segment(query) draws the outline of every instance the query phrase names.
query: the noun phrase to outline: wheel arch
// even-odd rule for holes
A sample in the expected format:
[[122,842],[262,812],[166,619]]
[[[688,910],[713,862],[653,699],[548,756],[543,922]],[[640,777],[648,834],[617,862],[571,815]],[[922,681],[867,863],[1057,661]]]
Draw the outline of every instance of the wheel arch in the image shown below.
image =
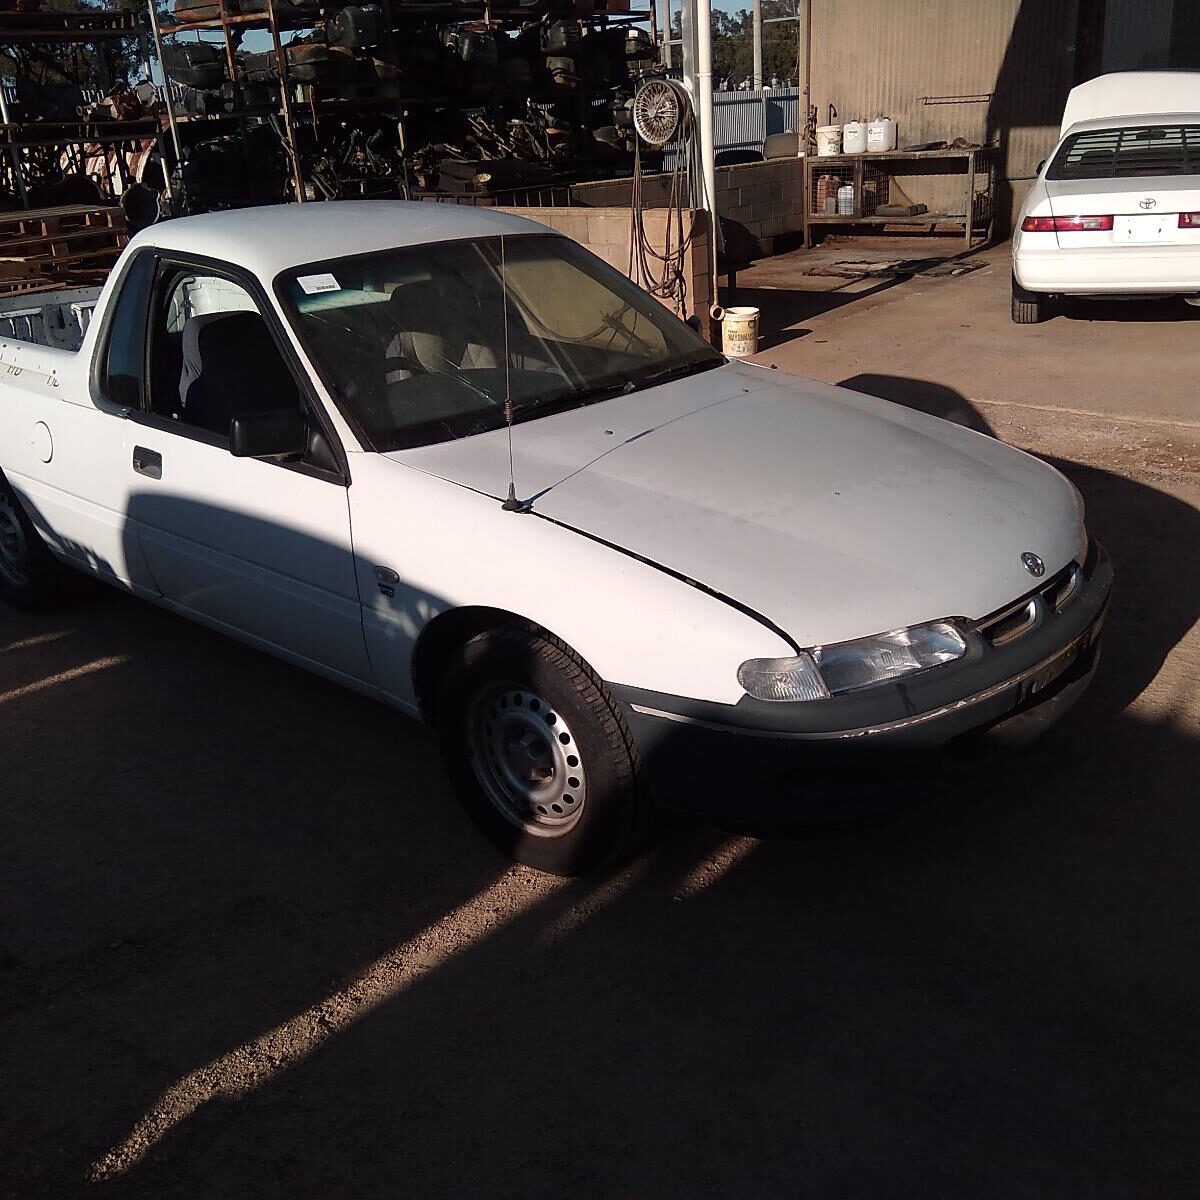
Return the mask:
[[465,605],[448,609],[434,617],[422,630],[414,647],[411,667],[414,692],[422,719],[432,724],[434,716],[434,702],[439,674],[447,663],[451,654],[479,634],[488,630],[506,627],[516,627],[547,634],[559,642],[563,640],[536,622],[504,608],[479,605]]

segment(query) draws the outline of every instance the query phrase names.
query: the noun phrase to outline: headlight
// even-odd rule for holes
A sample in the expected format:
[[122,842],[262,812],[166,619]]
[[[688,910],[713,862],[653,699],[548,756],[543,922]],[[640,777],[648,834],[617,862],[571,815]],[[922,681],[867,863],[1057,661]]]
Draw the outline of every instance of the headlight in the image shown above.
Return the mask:
[[961,632],[947,621],[895,630],[862,639],[815,648],[791,658],[747,660],[738,670],[739,683],[751,697],[770,701],[800,701],[820,699],[879,684],[961,658],[967,647]]

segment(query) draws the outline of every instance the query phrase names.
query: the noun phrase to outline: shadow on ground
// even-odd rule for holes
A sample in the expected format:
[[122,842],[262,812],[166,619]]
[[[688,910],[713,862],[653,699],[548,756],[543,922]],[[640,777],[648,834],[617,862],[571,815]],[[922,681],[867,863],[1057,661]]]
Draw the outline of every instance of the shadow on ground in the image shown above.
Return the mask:
[[[0,616],[0,688],[101,658],[115,665],[0,705],[3,800],[5,1081],[4,1192],[18,1196],[80,1195],[88,1167],[121,1142],[171,1085],[309,1009],[388,956],[426,956],[422,974],[292,1057],[283,1041],[241,1061],[244,1087],[150,1131],[143,1155],[94,1192],[148,1197],[752,1195],[1004,1197],[1179,1197],[1196,1178],[1195,1022],[1199,744],[1184,728],[1196,698],[1189,685],[1161,711],[1127,709],[1196,620],[1200,596],[1200,514],[1152,487],[1061,462],[1088,498],[1094,531],[1110,548],[1120,576],[1101,672],[1085,704],[1036,748],[958,773],[899,821],[841,836],[755,842],[682,827],[624,875],[549,888],[503,868],[454,809],[426,733],[381,708],[113,593],[57,622]],[[847,383],[987,429],[965,399],[906,380],[860,376]],[[500,889],[505,915],[439,941],[436,922]],[[66,632],[23,660],[25,638]],[[1163,555],[1149,530],[1171,530],[1173,553]]]

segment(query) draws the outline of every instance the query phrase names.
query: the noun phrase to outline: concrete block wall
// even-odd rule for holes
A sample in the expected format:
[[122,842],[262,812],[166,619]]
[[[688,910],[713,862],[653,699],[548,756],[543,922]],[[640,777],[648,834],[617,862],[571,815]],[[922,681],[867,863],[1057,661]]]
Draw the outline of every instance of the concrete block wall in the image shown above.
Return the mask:
[[[723,223],[730,256],[736,259],[748,259],[772,254],[776,237],[801,231],[803,226],[803,160],[788,158],[716,168],[717,209]],[[580,206],[602,205],[629,208],[633,188],[629,179],[574,184],[571,191],[573,201]],[[645,176],[642,181],[642,205],[651,210],[665,206],[669,200],[671,181],[669,175]]]
[[[542,223],[586,247],[625,276],[630,277],[631,215],[627,197],[623,207],[502,207],[501,210]],[[700,317],[705,337],[711,334],[708,312],[712,302],[707,267],[708,246],[705,214],[688,212],[684,214],[684,228],[693,232],[684,260],[684,270],[686,281],[686,317],[695,314]],[[658,208],[644,211],[643,224],[648,241],[655,251],[662,254],[668,241],[668,209]],[[675,243],[675,230],[671,229],[671,241]],[[624,184],[628,194],[628,181],[615,181]],[[652,263],[654,270],[661,270],[659,264]]]

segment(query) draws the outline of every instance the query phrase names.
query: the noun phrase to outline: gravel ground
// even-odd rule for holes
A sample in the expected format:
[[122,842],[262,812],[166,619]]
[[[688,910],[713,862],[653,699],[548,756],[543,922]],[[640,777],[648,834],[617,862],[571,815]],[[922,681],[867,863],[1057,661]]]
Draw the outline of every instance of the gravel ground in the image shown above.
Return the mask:
[[[1031,386],[1037,363],[1013,360],[1021,402],[933,380],[931,365],[899,367],[884,335],[877,362],[866,353],[839,374],[833,351],[807,365],[813,375],[910,379],[907,396],[1053,459],[1079,484],[1120,573],[1103,664],[1088,699],[1037,748],[952,774],[900,820],[848,835],[758,841],[680,825],[641,861],[607,879],[565,883],[502,864],[454,808],[427,732],[373,704],[118,594],[89,589],[76,607],[50,620],[0,612],[0,1013],[0,1194],[17,1197],[707,1196],[1148,1198],[1193,1196],[1200,1167],[1196,1029],[1200,743],[1200,430],[1168,416],[1068,412]],[[828,338],[880,336],[880,306],[825,317]],[[946,304],[980,286],[976,275],[936,282],[936,303]],[[1166,389],[1196,386],[1173,361],[1157,361]],[[1074,335],[1065,321],[1052,339],[1058,354]],[[895,288],[896,321],[916,319]],[[1115,368],[1091,358],[1088,378]]]

